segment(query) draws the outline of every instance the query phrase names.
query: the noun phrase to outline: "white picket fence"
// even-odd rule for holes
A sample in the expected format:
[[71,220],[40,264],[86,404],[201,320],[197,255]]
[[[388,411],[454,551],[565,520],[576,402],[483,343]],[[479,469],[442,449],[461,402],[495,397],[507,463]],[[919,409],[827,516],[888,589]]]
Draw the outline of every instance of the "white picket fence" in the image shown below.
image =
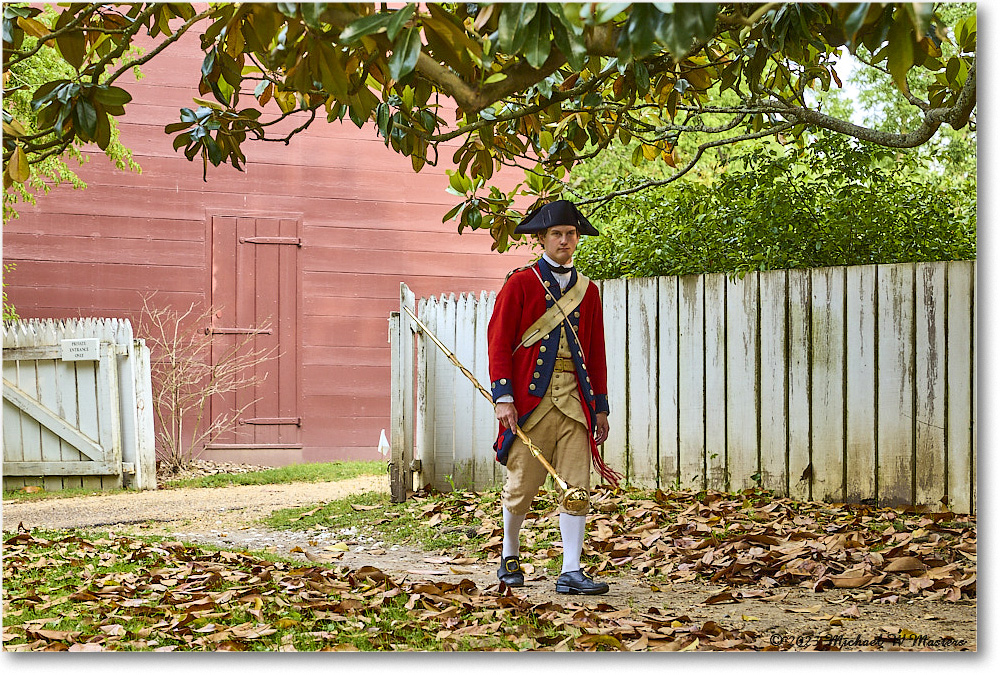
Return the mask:
[[[609,369],[610,435],[602,450],[605,460],[636,486],[737,490],[757,485],[794,498],[887,505],[911,504],[966,513],[976,510],[976,326],[974,261],[824,268],[751,273],[740,279],[717,274],[598,281],[603,301]],[[490,486],[501,481],[503,468],[492,459],[496,428],[491,406],[405,315],[392,314],[394,495],[403,499],[406,489],[429,483],[438,488]],[[415,299],[404,286],[400,297],[482,383],[490,383],[485,333],[495,295]]]
[[143,340],[134,340],[131,325],[126,319],[81,319],[77,320],[32,320],[6,324],[3,329],[3,486],[8,490],[36,484],[50,491],[74,487],[94,489],[121,487],[156,489],[154,433],[149,351]]

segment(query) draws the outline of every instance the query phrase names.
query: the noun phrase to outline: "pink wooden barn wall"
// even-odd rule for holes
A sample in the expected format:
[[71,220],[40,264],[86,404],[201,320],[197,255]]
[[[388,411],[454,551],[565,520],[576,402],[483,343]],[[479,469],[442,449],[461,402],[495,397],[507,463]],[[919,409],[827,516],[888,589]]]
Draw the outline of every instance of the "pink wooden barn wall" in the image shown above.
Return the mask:
[[499,289],[507,272],[532,257],[526,248],[498,256],[486,232],[457,234],[454,221],[442,224],[441,217],[459,199],[445,191],[450,153],[442,153],[442,165],[413,173],[408,159],[389,151],[369,127],[360,131],[351,123],[318,123],[288,144],[256,142],[244,147],[248,160],[244,174],[229,166],[208,169],[208,181],[203,183],[201,160],[191,163],[173,149],[163,126],[178,120],[180,107],[194,107],[201,57],[196,38],[185,38],[169,52],[143,66],[144,79],[123,84],[135,98],[120,122],[121,138],[143,169],[141,174],[119,172],[99,153],[89,152],[90,161],[78,171],[89,187],[79,192],[63,186],[40,198],[37,207],[21,206],[21,217],[4,225],[3,260],[17,265],[7,279],[7,293],[23,318],[128,317],[136,323],[142,293],[157,290],[157,304],[183,310],[195,301],[222,306],[213,323],[221,343],[235,338],[224,330],[270,317],[283,355],[261,388],[262,402],[243,416],[251,423],[239,426],[201,456],[210,459],[280,465],[303,462],[375,458],[380,429],[389,429],[390,375],[387,315],[397,308],[401,280],[419,296]]

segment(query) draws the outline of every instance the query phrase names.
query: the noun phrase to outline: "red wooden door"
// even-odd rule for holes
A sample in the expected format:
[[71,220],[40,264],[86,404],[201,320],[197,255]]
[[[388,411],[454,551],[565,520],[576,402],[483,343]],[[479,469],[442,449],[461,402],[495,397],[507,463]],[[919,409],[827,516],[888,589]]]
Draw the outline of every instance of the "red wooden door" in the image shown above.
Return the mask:
[[296,219],[256,217],[212,216],[211,302],[214,312],[211,328],[213,366],[252,333],[258,331],[244,349],[270,350],[272,356],[256,365],[253,386],[217,396],[212,401],[212,420],[241,410],[237,417],[208,448],[222,450],[301,448],[300,430],[298,334],[298,274],[299,224]]

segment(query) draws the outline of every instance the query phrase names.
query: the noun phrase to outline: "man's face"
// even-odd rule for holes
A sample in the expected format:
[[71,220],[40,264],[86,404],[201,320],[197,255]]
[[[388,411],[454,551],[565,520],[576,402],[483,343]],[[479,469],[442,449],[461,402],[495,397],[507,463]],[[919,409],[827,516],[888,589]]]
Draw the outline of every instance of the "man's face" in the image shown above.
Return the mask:
[[571,225],[557,225],[549,228],[538,237],[544,248],[545,253],[553,260],[561,265],[567,264],[572,258],[579,242],[579,234],[577,228]]

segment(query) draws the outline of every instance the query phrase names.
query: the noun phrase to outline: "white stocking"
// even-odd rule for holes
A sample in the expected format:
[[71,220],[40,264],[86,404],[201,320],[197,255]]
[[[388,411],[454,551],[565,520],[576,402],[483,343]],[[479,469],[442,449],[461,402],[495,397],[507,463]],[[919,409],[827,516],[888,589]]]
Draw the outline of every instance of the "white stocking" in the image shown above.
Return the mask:
[[560,512],[560,526],[563,548],[563,556],[562,573],[570,572],[581,569],[580,557],[581,557],[586,521],[586,515],[578,516]]
[[516,515],[503,508],[502,510],[503,516],[504,536],[502,550],[502,557],[519,556],[519,531],[526,514]]

